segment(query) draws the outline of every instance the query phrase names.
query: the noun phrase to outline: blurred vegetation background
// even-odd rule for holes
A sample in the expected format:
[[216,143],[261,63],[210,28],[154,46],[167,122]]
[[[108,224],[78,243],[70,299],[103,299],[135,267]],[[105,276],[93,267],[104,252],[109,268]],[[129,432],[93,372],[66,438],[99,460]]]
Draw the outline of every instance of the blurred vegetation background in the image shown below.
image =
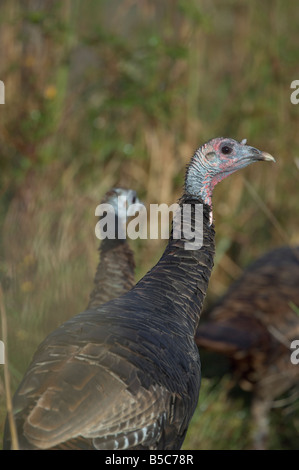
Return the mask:
[[[54,0],[0,0],[0,79],[5,83],[5,105],[0,105],[0,277],[3,288],[8,327],[7,351],[13,392],[20,380],[37,346],[48,333],[86,306],[98,260],[94,210],[108,188],[118,185],[136,189],[144,203],[175,203],[182,192],[185,166],[197,147],[212,137],[229,136],[239,140],[247,137],[249,144],[274,154],[278,163],[254,165],[233,175],[215,189],[214,200],[217,252],[206,304],[214,303],[248,263],[270,248],[286,243],[298,243],[299,175],[298,163],[299,141],[299,107],[290,102],[290,83],[299,77],[299,58],[298,37],[299,9],[296,1],[194,0],[140,0],[66,0],[62,2]],[[249,394],[241,393],[231,397],[232,382],[229,374],[218,379],[204,377],[198,406],[184,445],[184,449],[250,449]],[[272,410],[270,449],[298,449],[299,417],[298,406]],[[136,250],[137,280],[160,258],[166,242],[162,240],[137,240],[131,245]],[[0,365],[0,438],[2,433],[6,410],[2,370]]]

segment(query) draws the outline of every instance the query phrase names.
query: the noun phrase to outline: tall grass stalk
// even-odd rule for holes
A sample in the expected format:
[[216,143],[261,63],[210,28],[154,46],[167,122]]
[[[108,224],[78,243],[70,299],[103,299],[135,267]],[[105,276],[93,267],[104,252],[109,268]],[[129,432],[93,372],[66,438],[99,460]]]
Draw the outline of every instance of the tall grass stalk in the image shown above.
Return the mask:
[[[19,450],[17,432],[14,418],[13,413],[12,398],[11,391],[11,385],[7,347],[6,348],[5,352],[4,365],[4,373],[5,393],[6,399],[7,417],[11,434],[11,450]],[[0,282],[0,310],[1,316],[2,334],[4,345],[7,346],[8,342],[8,338],[7,319],[5,306],[4,301],[4,296],[1,284]]]

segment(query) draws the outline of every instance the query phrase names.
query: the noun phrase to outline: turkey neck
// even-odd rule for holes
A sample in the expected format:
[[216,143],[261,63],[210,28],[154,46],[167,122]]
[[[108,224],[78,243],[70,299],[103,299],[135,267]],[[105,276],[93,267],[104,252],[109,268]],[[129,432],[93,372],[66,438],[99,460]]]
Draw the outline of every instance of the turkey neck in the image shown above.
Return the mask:
[[91,293],[87,308],[95,308],[104,303],[125,293],[132,288],[135,283],[134,274],[135,269],[134,254],[125,239],[110,239],[106,238],[102,240],[99,250],[100,254],[100,260],[98,264],[94,280],[94,287]]
[[[187,205],[191,211],[191,216],[184,219],[185,234],[192,231],[198,239],[202,232],[202,246],[197,249],[186,249],[187,238],[182,234],[181,238],[174,238],[174,223],[173,225],[168,245],[159,261],[134,288],[145,301],[147,296],[157,304],[157,315],[165,317],[165,321],[179,321],[181,332],[195,334],[199,321],[202,305],[205,297],[212,268],[215,250],[215,236],[214,227],[209,225],[210,206],[203,204],[201,199],[196,196],[184,195],[179,202],[182,215]],[[195,217],[195,207],[202,204],[202,231]]]

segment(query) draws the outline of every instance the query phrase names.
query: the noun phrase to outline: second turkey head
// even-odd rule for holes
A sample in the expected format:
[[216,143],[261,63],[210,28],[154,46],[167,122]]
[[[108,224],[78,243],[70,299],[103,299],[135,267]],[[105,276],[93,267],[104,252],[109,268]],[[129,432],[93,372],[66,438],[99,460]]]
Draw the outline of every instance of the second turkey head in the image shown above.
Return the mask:
[[[111,216],[114,220],[113,227],[114,227],[111,239],[126,239],[126,228],[128,217],[135,215],[135,212],[140,211],[144,206],[138,199],[136,191],[131,189],[117,188],[113,188],[106,193],[101,203],[101,210],[95,215],[100,215],[100,219],[104,222],[103,217],[107,217],[107,214]],[[104,234],[107,233],[107,228],[100,223],[98,229],[99,238],[105,238]],[[106,230],[103,230],[104,226]]]

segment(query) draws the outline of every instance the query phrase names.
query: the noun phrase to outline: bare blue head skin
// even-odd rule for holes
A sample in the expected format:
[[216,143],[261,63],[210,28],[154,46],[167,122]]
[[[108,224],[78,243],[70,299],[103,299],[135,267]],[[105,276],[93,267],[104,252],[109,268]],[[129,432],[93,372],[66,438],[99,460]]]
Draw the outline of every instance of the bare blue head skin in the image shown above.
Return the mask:
[[[253,147],[246,145],[246,138],[239,142],[230,138],[224,138],[220,137],[211,140],[196,150],[187,169],[185,181],[185,193],[190,195],[199,197],[205,204],[209,205],[212,211],[212,195],[215,185],[232,173],[254,162],[261,161],[270,161],[275,162],[275,159],[269,153],[261,151]],[[209,221],[212,222],[212,214]]]

